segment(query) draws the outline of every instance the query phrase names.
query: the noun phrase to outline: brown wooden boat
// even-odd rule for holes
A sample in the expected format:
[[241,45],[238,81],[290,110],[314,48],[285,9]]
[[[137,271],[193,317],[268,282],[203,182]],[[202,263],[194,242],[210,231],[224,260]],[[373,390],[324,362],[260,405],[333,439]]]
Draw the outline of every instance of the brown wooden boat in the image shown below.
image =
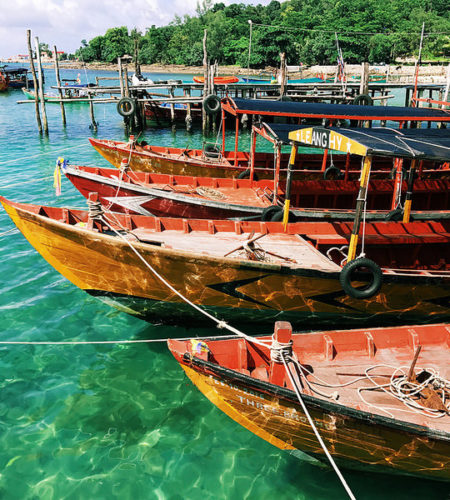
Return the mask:
[[[304,452],[322,461],[327,460],[296,394],[297,390],[327,448],[337,463],[344,467],[417,476],[446,481],[450,480],[450,327],[446,324],[405,327],[331,331],[291,335],[290,323],[278,322],[275,327],[275,339],[284,345],[286,365],[268,347],[278,350],[268,337],[260,337],[268,346],[238,337],[215,340],[168,340],[168,347],[194,385],[215,405],[239,424],[275,446],[292,454]],[[404,394],[423,383],[416,396],[405,397],[406,404],[392,394]]]
[[[135,214],[174,217],[215,219],[230,218],[265,220],[281,220],[283,203],[286,191],[286,182],[277,184],[278,190],[274,195],[275,182],[269,180],[251,181],[247,179],[180,176],[135,172],[128,169],[124,172],[113,169],[69,165],[64,168],[65,175],[86,199],[92,191],[98,193],[101,203],[113,211]],[[353,206],[359,187],[358,181],[333,180],[297,181],[292,182],[291,193],[292,204],[290,220],[354,220]],[[414,210],[411,215],[414,220],[425,220],[450,219],[450,180],[428,179],[416,179],[414,187]],[[369,182],[368,191],[368,209],[365,220],[383,220],[397,214],[391,212],[391,205],[395,184],[395,179],[376,179]],[[408,183],[404,180],[401,187],[402,192],[407,192]]]
[[[357,241],[352,224],[343,222],[300,222],[286,225],[274,222],[190,220],[150,217],[111,213],[102,215],[69,209],[17,203],[1,198],[2,204],[13,221],[38,252],[58,271],[78,287],[130,313],[157,323],[197,324],[204,319],[157,277],[155,271],[165,278],[183,296],[220,318],[251,324],[270,323],[277,319],[286,319],[297,325],[316,324],[363,324],[436,322],[450,319],[450,222],[390,222],[366,223],[364,237]],[[364,240],[365,260],[347,257]]]

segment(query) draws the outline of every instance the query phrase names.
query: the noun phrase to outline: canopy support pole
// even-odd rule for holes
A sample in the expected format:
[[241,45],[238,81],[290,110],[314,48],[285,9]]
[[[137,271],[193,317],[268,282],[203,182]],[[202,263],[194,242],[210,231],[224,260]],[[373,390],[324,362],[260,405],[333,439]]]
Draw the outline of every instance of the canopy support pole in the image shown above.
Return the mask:
[[286,184],[286,190],[284,207],[283,222],[284,229],[286,232],[289,216],[290,201],[290,197],[292,178],[292,172],[294,165],[297,152],[297,144],[293,142],[290,157],[288,167],[287,177]]
[[410,218],[412,201],[413,188],[414,184],[415,173],[417,162],[415,158],[411,163],[408,179],[408,184],[405,202],[404,204],[403,223],[407,223],[410,222]]
[[250,162],[250,176],[249,178],[252,183],[254,179],[255,160],[256,146],[256,134],[254,129],[252,126],[251,135],[251,141]]
[[346,156],[345,168],[344,181],[348,181],[349,172],[350,162],[350,153],[347,153]]
[[372,157],[367,155],[364,159],[364,165],[361,173],[360,186],[356,205],[355,216],[349,247],[347,259],[347,263],[355,259],[361,221],[365,207],[367,195],[367,189],[370,173],[372,161]]
[[274,206],[277,202],[277,200],[279,185],[280,172],[281,160],[281,145],[278,141],[276,144],[276,165],[274,179],[274,193],[273,202]]
[[391,205],[391,210],[395,210],[399,203],[399,197],[401,192],[402,182],[402,174],[403,162],[403,158],[396,158],[394,164],[396,169],[394,185],[394,190]]
[[222,156],[224,156],[225,150],[225,111],[223,107],[222,108],[221,112],[222,116],[221,115],[222,123]]
[[235,153],[234,162],[234,166],[237,166],[238,161],[237,156],[238,152],[239,132],[239,119],[238,115],[236,115],[235,124],[235,150],[234,155]]
[[321,172],[323,172],[327,169],[326,168],[328,153],[329,149],[325,149],[324,151],[322,163]]

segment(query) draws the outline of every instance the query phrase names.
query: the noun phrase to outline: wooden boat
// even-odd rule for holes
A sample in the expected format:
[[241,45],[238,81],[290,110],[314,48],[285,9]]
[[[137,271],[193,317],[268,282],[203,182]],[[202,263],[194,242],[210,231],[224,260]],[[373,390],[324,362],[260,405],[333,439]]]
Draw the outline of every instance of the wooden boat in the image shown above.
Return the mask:
[[[237,83],[239,80],[239,78],[235,76],[224,76],[220,77],[214,77],[214,84],[221,85]],[[202,76],[194,76],[192,80],[196,83],[204,83],[204,77]]]
[[[144,107],[144,111],[147,125],[153,127],[169,126],[171,122],[171,107],[170,103],[161,103],[157,104],[150,101],[145,103]],[[187,105],[183,103],[174,103],[174,122],[186,122],[186,113]],[[201,120],[202,110],[200,103],[191,103],[191,115],[192,121],[197,121]]]
[[[288,350],[286,366],[272,357],[270,349],[243,338],[192,340],[168,340],[168,347],[194,385],[215,405],[239,424],[273,445],[294,455],[303,452],[321,461],[327,461],[296,394],[297,389],[325,445],[337,463],[343,467],[400,474],[450,481],[450,325],[444,324],[422,326],[331,331],[291,335],[289,323],[277,322],[274,338],[287,345],[291,339],[293,344]],[[426,384],[435,369],[448,385],[441,391]],[[424,384],[418,391],[419,395],[405,399],[408,405],[392,394],[406,394],[407,390],[401,391],[402,381],[406,388]],[[259,337],[259,341],[271,343],[269,337]],[[413,361],[420,345],[420,350],[415,366]]]
[[55,269],[78,287],[129,313],[156,323],[198,324],[202,322],[210,323],[156,276],[155,270],[182,295],[221,319],[253,324],[285,320],[297,325],[324,324],[354,325],[448,321],[450,317],[450,222],[390,222],[366,223],[364,234],[364,260],[347,257],[346,245],[353,253],[355,246],[355,228],[344,222],[300,222],[286,225],[278,222],[187,220],[109,213],[97,218],[98,214],[69,209],[17,203],[1,198],[1,202],[14,223],[33,246]]
[[11,89],[32,88],[35,86],[33,80],[28,79],[28,68],[20,67],[4,67],[1,71],[4,75],[9,77],[8,87]]
[[8,90],[9,78],[9,76],[0,71],[0,92],[3,92]]
[[[273,180],[259,180],[179,176],[138,172],[82,166],[69,165],[64,168],[65,175],[86,199],[92,191],[98,193],[101,203],[112,211],[155,216],[214,219],[233,218],[245,219],[250,217],[256,220],[281,220],[282,208],[286,192],[286,182],[279,183],[274,195],[275,184]],[[291,188],[291,220],[354,220],[353,206],[359,187],[359,181],[323,180],[293,181]],[[414,208],[412,219],[419,220],[450,218],[450,180],[426,179],[416,179],[414,185]],[[391,202],[395,186],[395,179],[376,179],[369,182],[367,220],[383,220],[387,217],[392,217]],[[405,194],[408,189],[408,183],[404,179],[401,188]]]
[[[83,89],[72,88],[64,90],[63,97],[65,104],[73,102],[74,103],[89,103],[88,96],[82,93]],[[61,99],[59,95],[48,94],[44,94],[44,98],[45,102],[60,104]],[[24,88],[21,88],[27,99],[34,100],[35,98],[35,92]]]
[[[239,151],[239,123],[243,115],[260,115],[299,120],[304,119],[318,121],[325,119],[334,121],[349,119],[361,122],[368,120],[387,120],[398,121],[403,124],[409,121],[450,121],[450,115],[444,111],[432,109],[372,106],[319,104],[273,101],[237,99],[227,99],[222,102],[222,124],[226,111],[234,116],[236,121],[235,150],[225,151],[225,126],[222,127],[222,145],[209,145],[203,149],[175,148],[149,145],[144,141],[139,144],[134,141],[128,143],[109,140],[89,139],[92,145],[101,155],[118,168],[124,159],[129,160],[131,169],[140,171],[178,175],[190,175],[200,177],[227,177],[248,176],[252,158],[254,171],[259,179],[273,178],[274,157],[272,153],[256,153],[256,138],[253,134],[251,152]],[[312,179],[323,177],[327,168],[331,165],[325,154],[300,155],[295,167],[295,178]],[[346,159],[343,155],[335,155],[334,164],[341,170],[346,169],[357,174],[361,171],[359,162],[353,158]],[[392,161],[374,157],[373,169],[388,172],[392,169]],[[281,152],[281,146],[277,144],[281,175],[287,172],[289,156]],[[268,138],[269,132],[263,136]]]

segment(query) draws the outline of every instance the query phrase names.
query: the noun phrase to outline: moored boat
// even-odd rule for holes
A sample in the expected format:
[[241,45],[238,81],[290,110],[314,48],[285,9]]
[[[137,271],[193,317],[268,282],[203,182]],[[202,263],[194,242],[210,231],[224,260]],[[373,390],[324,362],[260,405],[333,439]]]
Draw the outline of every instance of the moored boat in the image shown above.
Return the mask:
[[[175,217],[213,219],[232,218],[244,219],[250,217],[256,220],[281,220],[282,208],[286,192],[286,182],[279,183],[275,194],[275,181],[259,180],[181,176],[136,172],[128,170],[121,172],[116,169],[69,165],[62,171],[83,196],[88,197],[91,192],[97,192],[101,203],[113,211],[134,214]],[[358,181],[332,180],[293,180],[291,187],[291,196],[293,203],[290,209],[291,220],[354,220],[353,204],[359,187]],[[416,179],[414,185],[413,209],[411,216],[413,220],[429,220],[450,219],[450,180],[434,179]],[[401,216],[401,211],[393,213],[390,208],[395,186],[395,179],[375,179],[369,182],[366,220],[380,220]],[[408,189],[407,181],[403,180],[400,190],[405,194]]]
[[446,324],[421,326],[292,334],[289,323],[277,322],[273,343],[267,336],[256,339],[240,338],[193,340],[168,340],[168,347],[191,381],[212,403],[245,428],[277,447],[294,455],[304,452],[324,462],[326,456],[309,422],[310,418],[335,461],[342,466],[364,470],[410,475],[438,480],[450,480],[450,326]]
[[[88,96],[83,89],[84,87],[78,88],[71,88],[65,89],[63,95],[63,99],[65,104],[72,102],[85,103],[89,102]],[[62,98],[58,95],[48,94],[44,94],[44,98],[45,102],[54,103],[60,103]],[[29,90],[22,87],[22,91],[29,100],[35,100],[35,91]]]
[[[239,78],[235,76],[224,76],[220,77],[214,77],[214,84],[219,85],[231,84],[239,82]],[[196,83],[204,83],[204,77],[202,76],[194,76],[192,80]]]
[[[362,238],[357,238],[351,224],[342,222],[301,222],[290,224],[244,221],[171,219],[98,212],[99,206],[91,213],[69,209],[17,203],[2,198],[1,202],[12,220],[37,251],[58,271],[78,287],[130,313],[156,323],[198,324],[203,318],[185,302],[185,298],[220,318],[251,324],[270,323],[277,319],[287,320],[297,325],[364,324],[436,322],[450,319],[450,222],[392,222],[366,223]],[[362,240],[365,259],[355,258],[355,248]],[[171,284],[180,294],[168,288],[167,283]]]

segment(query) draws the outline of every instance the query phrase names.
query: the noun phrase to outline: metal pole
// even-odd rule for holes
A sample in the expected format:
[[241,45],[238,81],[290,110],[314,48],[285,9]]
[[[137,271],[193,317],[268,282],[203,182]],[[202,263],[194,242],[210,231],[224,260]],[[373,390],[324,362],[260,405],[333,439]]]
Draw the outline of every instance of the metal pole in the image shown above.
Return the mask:
[[292,181],[292,170],[293,170],[297,153],[297,144],[293,142],[290,156],[287,175],[286,186],[285,201],[284,205],[283,222],[284,230],[286,231],[289,218],[290,198],[291,187]]

